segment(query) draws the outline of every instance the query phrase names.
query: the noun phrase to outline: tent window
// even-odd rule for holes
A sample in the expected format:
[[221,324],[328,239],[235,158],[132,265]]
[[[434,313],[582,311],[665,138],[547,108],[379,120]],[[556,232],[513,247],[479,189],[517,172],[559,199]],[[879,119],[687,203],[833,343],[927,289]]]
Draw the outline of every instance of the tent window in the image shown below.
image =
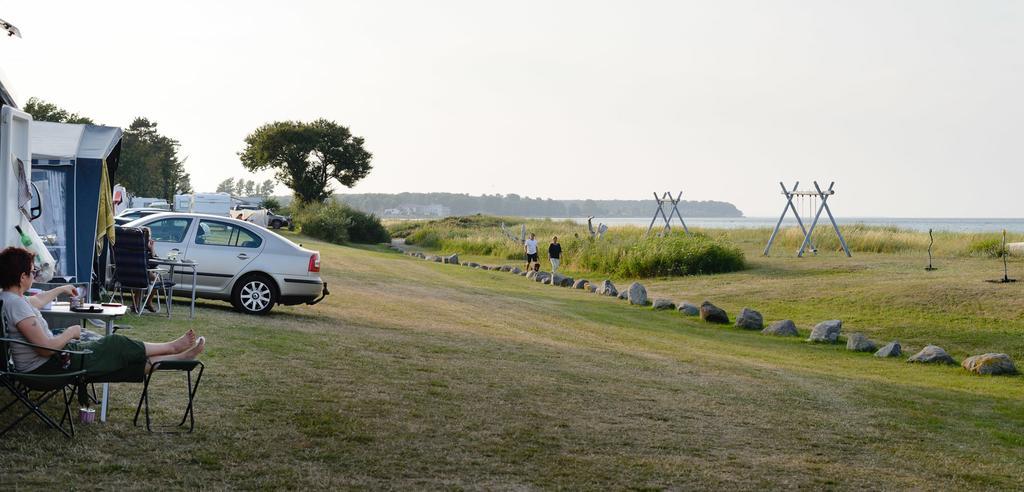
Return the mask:
[[67,223],[68,182],[70,174],[62,169],[34,168],[31,173],[33,182],[39,190],[39,199],[42,205],[42,215],[32,223],[37,232],[56,262],[55,275],[62,276],[70,274],[67,262]]

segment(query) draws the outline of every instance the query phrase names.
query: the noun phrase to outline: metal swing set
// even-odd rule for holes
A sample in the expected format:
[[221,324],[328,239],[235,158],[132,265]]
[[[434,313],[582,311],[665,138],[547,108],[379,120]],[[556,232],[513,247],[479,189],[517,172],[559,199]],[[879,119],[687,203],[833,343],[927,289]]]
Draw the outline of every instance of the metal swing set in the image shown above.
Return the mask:
[[[649,235],[660,214],[665,223],[661,235],[671,231],[671,225],[672,219],[677,217],[683,228],[685,234],[689,235],[688,229],[679,211],[678,206],[682,196],[682,191],[674,198],[670,192],[665,192],[660,196],[654,191],[654,198],[657,204],[657,209],[645,234]],[[671,203],[671,211],[666,215],[663,207],[667,207]]]
[[[797,257],[802,257],[807,250],[816,255],[817,249],[810,240],[823,210],[827,214],[847,258],[852,256],[843,236],[827,203],[828,198],[835,194],[833,181],[825,191],[814,181],[814,190],[798,190],[799,182],[795,183],[792,189],[787,189],[783,183],[779,183],[783,194],[788,201],[773,231],[763,252],[764,256],[768,256],[773,243],[787,214],[791,211],[795,217],[798,225],[803,233],[804,237],[800,248],[797,252]],[[813,218],[810,224],[810,228],[806,228],[802,219],[800,209],[806,212],[805,218],[810,219],[813,211]],[[795,198],[800,205],[799,209],[794,202]]]

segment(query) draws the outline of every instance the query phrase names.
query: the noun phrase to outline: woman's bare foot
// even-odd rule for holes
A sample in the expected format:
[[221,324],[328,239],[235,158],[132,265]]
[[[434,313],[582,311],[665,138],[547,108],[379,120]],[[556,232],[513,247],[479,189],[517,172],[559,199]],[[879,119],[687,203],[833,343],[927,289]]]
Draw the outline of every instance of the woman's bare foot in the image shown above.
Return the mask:
[[196,335],[193,329],[190,329],[177,339],[169,343],[172,348],[172,353],[177,353],[186,351],[193,347],[196,342]]
[[201,336],[196,340],[196,344],[190,349],[182,353],[178,354],[182,360],[191,360],[195,359],[204,351],[205,345],[205,337]]

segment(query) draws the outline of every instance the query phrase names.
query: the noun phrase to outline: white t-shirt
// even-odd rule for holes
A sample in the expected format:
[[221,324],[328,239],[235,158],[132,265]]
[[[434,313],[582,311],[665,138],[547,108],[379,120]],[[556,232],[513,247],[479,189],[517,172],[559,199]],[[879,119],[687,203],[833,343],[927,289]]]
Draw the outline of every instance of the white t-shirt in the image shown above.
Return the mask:
[[[43,327],[43,332],[50,338],[54,337],[41,313],[22,296],[10,291],[1,291],[0,297],[3,301],[3,310],[2,314],[7,324],[7,336],[16,340],[28,342],[16,326],[20,321],[34,316],[38,324]],[[32,347],[18,344],[11,344],[10,346],[14,361],[14,366],[18,372],[29,372],[44,364],[49,357],[39,355]]]
[[537,241],[534,239],[527,239],[525,242],[527,254],[536,254],[538,245]]

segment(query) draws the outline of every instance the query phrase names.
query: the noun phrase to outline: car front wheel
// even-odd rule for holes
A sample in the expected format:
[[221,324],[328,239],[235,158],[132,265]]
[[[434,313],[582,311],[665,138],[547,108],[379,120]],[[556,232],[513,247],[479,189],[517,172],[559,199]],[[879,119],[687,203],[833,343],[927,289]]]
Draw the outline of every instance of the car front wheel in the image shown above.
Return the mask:
[[231,301],[236,310],[246,314],[263,315],[270,312],[278,300],[278,295],[276,285],[270,277],[260,274],[251,274],[245,276],[237,282],[233,290]]

